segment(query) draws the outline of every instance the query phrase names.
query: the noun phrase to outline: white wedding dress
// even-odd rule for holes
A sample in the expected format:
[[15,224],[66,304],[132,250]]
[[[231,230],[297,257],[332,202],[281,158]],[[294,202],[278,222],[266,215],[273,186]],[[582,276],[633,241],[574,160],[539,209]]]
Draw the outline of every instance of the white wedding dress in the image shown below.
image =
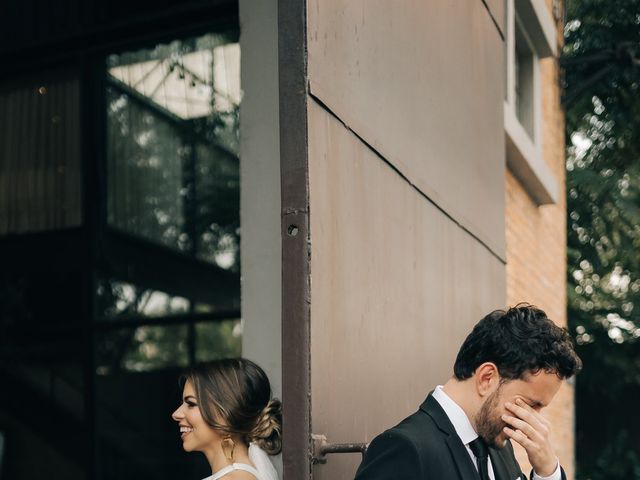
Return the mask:
[[248,450],[249,457],[254,466],[242,463],[234,463],[223,468],[202,480],[217,480],[222,478],[229,473],[233,471],[240,470],[248,472],[254,475],[257,480],[279,480],[276,470],[269,458],[268,454],[261,449],[257,444],[251,443]]

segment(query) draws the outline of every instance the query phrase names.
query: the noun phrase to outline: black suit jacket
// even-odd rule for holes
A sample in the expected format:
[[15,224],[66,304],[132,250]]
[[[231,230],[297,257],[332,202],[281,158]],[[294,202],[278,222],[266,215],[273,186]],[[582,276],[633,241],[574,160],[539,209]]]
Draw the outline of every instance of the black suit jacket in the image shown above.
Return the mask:
[[[416,413],[408,417],[396,426],[382,433],[372,441],[356,474],[355,480],[479,480],[479,474],[465,446],[457,435],[453,426],[440,404],[430,394]],[[497,480],[527,480],[515,458],[511,444],[507,442],[506,448],[500,449],[490,448],[490,458]],[[563,470],[562,479],[567,480]]]

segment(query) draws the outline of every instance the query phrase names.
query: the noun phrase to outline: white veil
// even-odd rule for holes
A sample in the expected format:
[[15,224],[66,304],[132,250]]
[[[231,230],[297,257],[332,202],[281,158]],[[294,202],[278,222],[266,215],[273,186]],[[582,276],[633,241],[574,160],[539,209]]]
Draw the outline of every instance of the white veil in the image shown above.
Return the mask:
[[251,461],[256,468],[259,474],[258,480],[279,480],[277,472],[270,459],[268,454],[255,443],[250,443],[248,453]]

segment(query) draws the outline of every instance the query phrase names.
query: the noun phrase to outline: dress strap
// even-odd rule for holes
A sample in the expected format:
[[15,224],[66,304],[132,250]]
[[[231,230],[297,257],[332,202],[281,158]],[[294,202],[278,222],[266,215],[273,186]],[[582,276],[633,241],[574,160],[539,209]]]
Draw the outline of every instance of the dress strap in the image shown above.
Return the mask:
[[255,479],[259,479],[259,474],[257,470],[252,466],[247,464],[241,463],[234,463],[221,469],[216,472],[211,476],[202,480],[216,480],[220,479],[225,476],[230,472],[239,470],[249,472],[257,478]]

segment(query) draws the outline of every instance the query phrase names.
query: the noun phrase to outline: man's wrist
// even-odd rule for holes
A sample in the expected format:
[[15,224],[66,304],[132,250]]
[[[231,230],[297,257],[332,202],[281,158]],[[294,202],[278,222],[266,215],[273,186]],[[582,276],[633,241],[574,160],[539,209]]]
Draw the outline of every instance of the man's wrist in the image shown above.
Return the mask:
[[556,463],[556,467],[552,474],[547,476],[542,476],[535,471],[535,468],[532,476],[532,480],[561,480],[562,477],[561,472],[559,461],[557,459]]

